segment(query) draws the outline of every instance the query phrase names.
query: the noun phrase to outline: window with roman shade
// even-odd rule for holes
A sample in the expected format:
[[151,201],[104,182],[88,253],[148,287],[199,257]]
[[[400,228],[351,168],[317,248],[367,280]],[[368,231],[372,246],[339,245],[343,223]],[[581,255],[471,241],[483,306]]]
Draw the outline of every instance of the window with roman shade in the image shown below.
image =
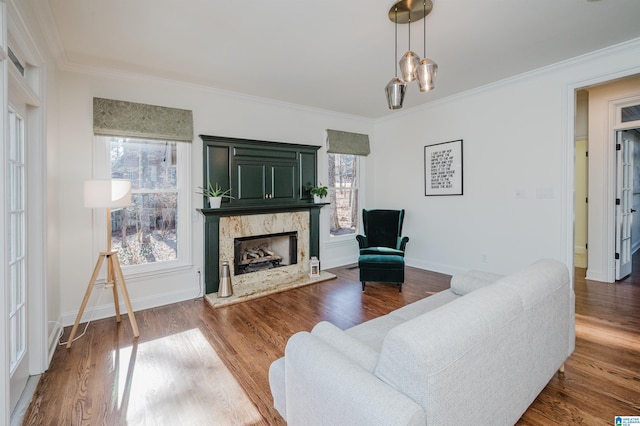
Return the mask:
[[[192,111],[189,110],[100,98],[93,98],[93,122],[96,139],[95,172],[96,177],[130,179],[132,184],[132,206],[111,213],[111,242],[113,249],[117,250],[125,273],[130,274],[159,271],[188,265],[191,260],[189,243],[191,232],[190,217],[192,193],[190,189],[190,151],[194,133]],[[105,234],[104,230],[97,230],[96,238]]]
[[327,129],[328,176],[329,200],[329,228],[331,237],[339,237],[345,235],[352,236],[357,233],[360,201],[360,184],[363,180],[363,169],[359,158],[370,154],[369,137],[365,134]]

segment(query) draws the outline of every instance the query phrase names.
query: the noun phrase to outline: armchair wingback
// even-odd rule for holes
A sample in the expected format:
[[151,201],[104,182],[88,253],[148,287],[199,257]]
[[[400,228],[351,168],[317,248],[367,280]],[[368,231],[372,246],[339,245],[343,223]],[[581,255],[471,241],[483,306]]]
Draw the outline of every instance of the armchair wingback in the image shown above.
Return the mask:
[[382,209],[370,210],[363,209],[362,215],[363,219],[364,235],[356,235],[359,244],[360,254],[373,254],[382,255],[386,254],[404,256],[405,248],[409,238],[401,235],[405,210],[384,210]]

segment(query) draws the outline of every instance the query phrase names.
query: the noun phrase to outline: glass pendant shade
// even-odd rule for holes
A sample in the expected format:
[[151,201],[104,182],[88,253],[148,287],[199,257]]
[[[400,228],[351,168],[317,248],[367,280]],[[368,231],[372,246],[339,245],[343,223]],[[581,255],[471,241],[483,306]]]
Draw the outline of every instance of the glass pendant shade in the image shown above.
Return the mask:
[[400,68],[402,76],[402,79],[406,82],[410,82],[416,80],[416,72],[420,59],[418,55],[410,50],[404,54],[399,63]]
[[406,83],[398,77],[395,77],[389,81],[385,88],[385,91],[388,103],[389,109],[398,109],[402,108],[405,94],[406,90]]
[[419,63],[417,69],[417,80],[420,92],[426,92],[434,89],[434,85],[437,74],[438,66],[435,62],[428,58],[423,58]]

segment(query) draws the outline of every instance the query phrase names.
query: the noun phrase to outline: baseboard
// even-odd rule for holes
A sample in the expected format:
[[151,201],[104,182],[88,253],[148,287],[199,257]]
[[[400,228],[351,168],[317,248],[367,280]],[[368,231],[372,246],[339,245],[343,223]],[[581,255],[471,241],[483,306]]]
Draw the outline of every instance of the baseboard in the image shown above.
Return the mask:
[[[199,290],[191,288],[187,290],[180,290],[173,292],[160,294],[156,294],[142,298],[132,299],[131,302],[134,312],[141,310],[157,307],[201,297]],[[110,290],[107,294],[100,298],[100,306],[87,306],[83,314],[81,321],[83,323],[89,320],[95,320],[107,318],[115,316],[115,311]],[[79,311],[75,311],[63,313],[60,321],[63,326],[68,326],[73,324]],[[120,303],[120,313],[126,313],[127,309],[125,303]],[[101,288],[96,288],[93,292],[100,291],[106,291]]]
[[339,267],[352,264],[357,264],[358,260],[358,255],[354,256],[344,256],[340,258],[333,258],[326,260],[321,260],[321,269],[325,270],[327,269]]
[[54,326],[50,333],[48,337],[48,353],[47,366],[50,365],[53,356],[55,351],[59,344],[59,340],[61,335],[63,331],[63,327],[60,320],[55,322],[54,321]]

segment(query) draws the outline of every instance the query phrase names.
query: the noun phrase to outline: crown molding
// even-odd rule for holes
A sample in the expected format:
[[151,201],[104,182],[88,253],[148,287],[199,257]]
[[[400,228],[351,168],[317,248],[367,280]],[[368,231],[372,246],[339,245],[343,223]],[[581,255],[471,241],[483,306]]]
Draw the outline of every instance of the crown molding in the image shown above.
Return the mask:
[[[591,52],[535,69],[510,77],[445,97],[390,115],[378,118],[376,122],[380,123],[385,122],[409,115],[421,112],[473,95],[489,91],[523,81],[554,71],[563,69],[570,66],[577,65],[614,54],[623,51],[633,49],[640,49],[640,38],[635,38],[621,43],[596,50]],[[628,75],[634,70],[623,70],[615,74],[621,77]]]

